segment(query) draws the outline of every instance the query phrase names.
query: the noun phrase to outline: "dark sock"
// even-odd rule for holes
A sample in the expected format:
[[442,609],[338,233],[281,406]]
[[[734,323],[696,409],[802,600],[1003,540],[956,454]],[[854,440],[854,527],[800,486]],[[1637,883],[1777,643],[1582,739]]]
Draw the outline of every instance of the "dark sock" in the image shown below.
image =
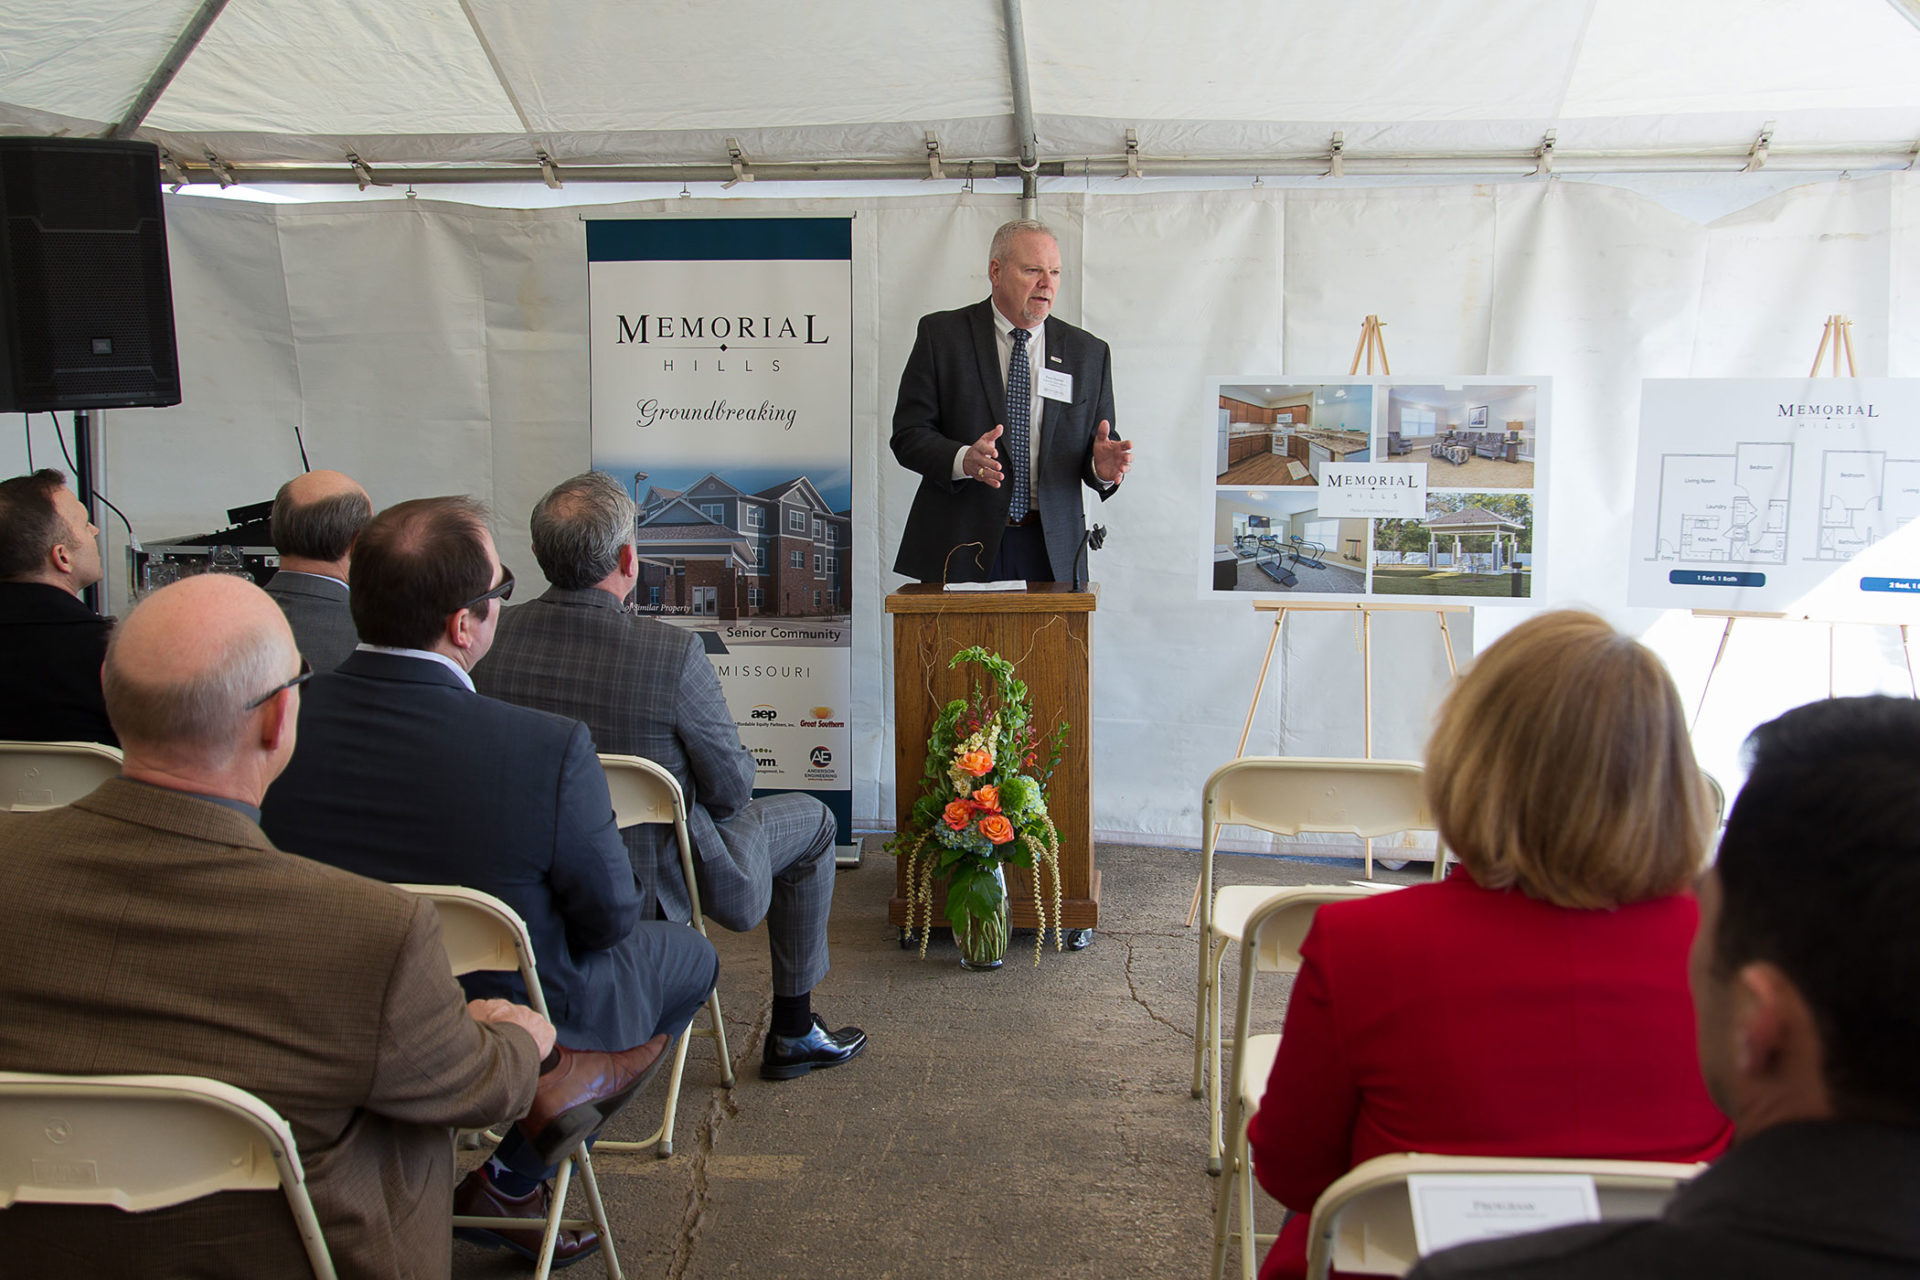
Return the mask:
[[813,1027],[809,992],[795,996],[773,995],[771,1018],[771,1029],[773,1034],[791,1038],[805,1036]]
[[539,1074],[543,1075],[553,1070],[560,1063],[560,1050],[556,1042],[555,1047],[548,1053],[539,1066]]
[[540,1185],[540,1181],[509,1169],[494,1158],[490,1158],[486,1166],[488,1176],[495,1187],[505,1195],[515,1199],[523,1198],[531,1193]]

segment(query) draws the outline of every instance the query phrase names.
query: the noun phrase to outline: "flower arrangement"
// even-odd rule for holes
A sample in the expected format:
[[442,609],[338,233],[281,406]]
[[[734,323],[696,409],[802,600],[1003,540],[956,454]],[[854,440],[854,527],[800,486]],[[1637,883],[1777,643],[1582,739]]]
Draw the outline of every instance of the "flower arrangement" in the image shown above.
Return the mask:
[[[1010,662],[980,645],[956,653],[948,669],[971,663],[990,679],[970,681],[969,697],[952,700],[937,719],[929,736],[921,793],[912,810],[911,827],[886,843],[887,852],[906,859],[909,890],[908,934],[919,918],[922,958],[931,929],[935,876],[945,881],[947,918],[965,954],[969,941],[979,941],[996,958],[1005,951],[1007,926],[1005,866],[1018,866],[1029,870],[1039,927],[1035,948],[1036,966],[1050,918],[1058,950],[1061,946],[1059,840],[1047,808],[1045,788],[1061,758],[1068,730],[1064,722],[1044,741],[1035,723],[1029,692]],[[1042,886],[1043,865],[1051,876],[1051,911]]]

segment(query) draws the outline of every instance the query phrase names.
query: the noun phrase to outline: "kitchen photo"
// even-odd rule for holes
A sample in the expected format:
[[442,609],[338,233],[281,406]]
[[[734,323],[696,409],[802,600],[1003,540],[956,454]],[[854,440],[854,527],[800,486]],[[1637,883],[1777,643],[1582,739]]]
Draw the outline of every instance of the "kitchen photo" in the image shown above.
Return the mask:
[[1376,455],[1383,461],[1426,463],[1428,488],[1533,489],[1540,424],[1538,386],[1530,385],[1469,384],[1454,386],[1437,385],[1391,386],[1386,389],[1386,415]]
[[1218,398],[1216,484],[1222,486],[1317,486],[1323,466],[1329,462],[1364,463],[1372,458],[1374,388],[1366,383],[1291,385],[1246,382],[1221,386]]

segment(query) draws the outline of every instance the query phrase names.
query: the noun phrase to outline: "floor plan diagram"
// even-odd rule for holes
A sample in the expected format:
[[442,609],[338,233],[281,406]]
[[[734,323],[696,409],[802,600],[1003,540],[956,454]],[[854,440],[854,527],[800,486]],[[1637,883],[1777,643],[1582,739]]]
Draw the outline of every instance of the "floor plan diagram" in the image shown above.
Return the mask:
[[1665,454],[1661,462],[1656,541],[1651,559],[1703,563],[1786,564],[1793,446],[1786,443],[1738,443],[1731,454]]
[[1920,518],[1920,461],[1889,459],[1884,452],[1863,450],[1828,450],[1822,457],[1819,537],[1815,560],[1848,560],[1910,520]]

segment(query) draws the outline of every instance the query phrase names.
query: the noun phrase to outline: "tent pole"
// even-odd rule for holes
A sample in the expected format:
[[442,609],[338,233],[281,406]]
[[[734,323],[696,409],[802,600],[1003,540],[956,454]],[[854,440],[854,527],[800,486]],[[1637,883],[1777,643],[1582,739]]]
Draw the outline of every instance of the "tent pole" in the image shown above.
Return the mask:
[[134,100],[127,112],[106,136],[112,139],[130,139],[226,6],[227,0],[203,0],[198,9]]
[[1010,85],[1019,153],[1019,166],[1022,176],[1021,217],[1031,219],[1037,214],[1037,140],[1032,109],[1021,0],[1003,0],[1003,11],[1008,51]]

